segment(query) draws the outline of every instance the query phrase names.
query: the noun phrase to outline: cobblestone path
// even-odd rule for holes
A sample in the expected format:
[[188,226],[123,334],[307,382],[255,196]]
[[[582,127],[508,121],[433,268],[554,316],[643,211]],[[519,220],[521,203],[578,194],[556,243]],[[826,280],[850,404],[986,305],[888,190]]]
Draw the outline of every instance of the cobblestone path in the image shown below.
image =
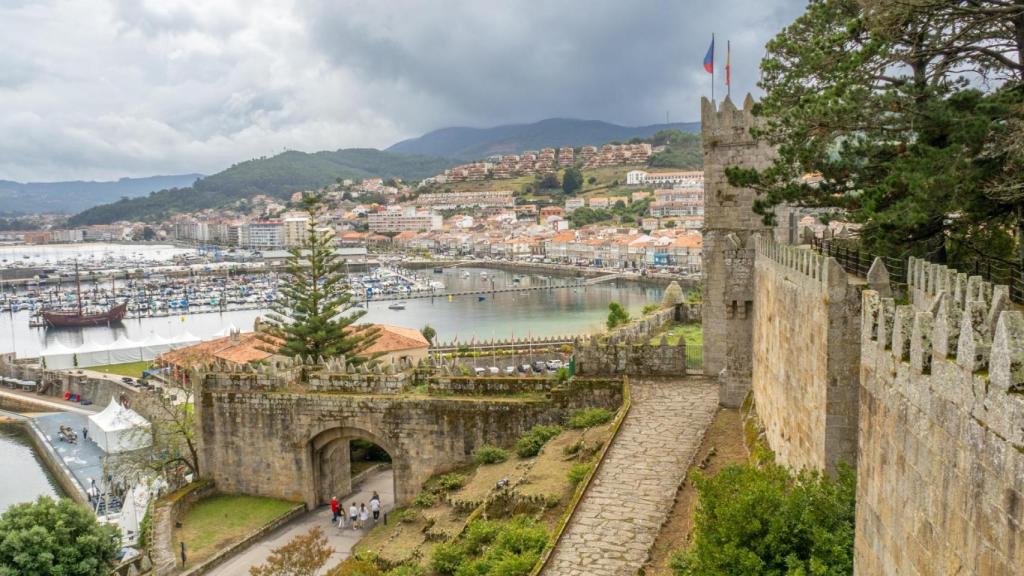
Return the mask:
[[543,571],[544,576],[613,576],[634,575],[644,563],[662,525],[673,505],[674,498],[718,406],[718,387],[703,379],[690,378],[683,380],[631,379],[632,407],[591,484]]

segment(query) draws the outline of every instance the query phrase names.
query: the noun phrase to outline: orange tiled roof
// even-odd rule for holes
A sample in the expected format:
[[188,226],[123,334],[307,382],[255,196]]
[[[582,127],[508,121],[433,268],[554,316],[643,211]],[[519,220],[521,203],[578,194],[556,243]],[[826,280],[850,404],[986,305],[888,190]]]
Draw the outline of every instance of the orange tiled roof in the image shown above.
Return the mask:
[[385,353],[429,347],[429,343],[417,329],[381,324],[373,324],[372,326],[380,329],[378,339],[364,352],[368,354]]
[[202,364],[216,360],[221,360],[236,364],[246,364],[251,362],[264,360],[274,354],[262,349],[268,347],[267,343],[261,340],[254,331],[237,335],[237,340],[233,341],[234,336],[227,336],[171,351],[163,354],[160,359],[166,363],[181,366],[192,366]]

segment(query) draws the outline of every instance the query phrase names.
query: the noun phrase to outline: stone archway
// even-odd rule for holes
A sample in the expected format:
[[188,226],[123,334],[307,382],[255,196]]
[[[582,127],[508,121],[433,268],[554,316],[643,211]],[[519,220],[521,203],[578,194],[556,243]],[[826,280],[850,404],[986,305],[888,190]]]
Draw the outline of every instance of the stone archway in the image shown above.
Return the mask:
[[324,430],[313,436],[309,443],[310,470],[312,470],[311,485],[307,487],[307,502],[310,508],[328,503],[333,496],[343,497],[352,492],[352,480],[350,456],[350,441],[358,439],[370,441],[386,451],[391,458],[396,498],[404,498],[404,493],[402,489],[408,475],[406,460],[397,448],[389,442],[372,433],[360,428],[338,426]]

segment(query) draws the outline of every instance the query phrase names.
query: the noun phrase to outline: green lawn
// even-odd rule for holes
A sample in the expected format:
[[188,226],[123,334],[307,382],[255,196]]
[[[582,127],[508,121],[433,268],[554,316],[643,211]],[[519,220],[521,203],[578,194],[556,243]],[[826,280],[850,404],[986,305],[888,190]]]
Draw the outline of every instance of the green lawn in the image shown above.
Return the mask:
[[185,543],[189,566],[193,566],[212,556],[216,552],[285,514],[293,507],[295,503],[274,499],[242,495],[215,495],[198,503],[184,517],[181,528],[174,530],[174,551],[180,551],[180,541]]
[[143,371],[151,368],[151,361],[140,361],[128,363],[113,364],[89,367],[88,370],[112,374],[137,378],[141,378]]
[[[674,345],[678,344],[680,336],[684,338],[687,346],[692,346],[701,347],[703,344],[702,324],[678,324],[672,326],[666,333],[669,345]],[[659,344],[662,336],[660,334],[651,338],[651,344]]]

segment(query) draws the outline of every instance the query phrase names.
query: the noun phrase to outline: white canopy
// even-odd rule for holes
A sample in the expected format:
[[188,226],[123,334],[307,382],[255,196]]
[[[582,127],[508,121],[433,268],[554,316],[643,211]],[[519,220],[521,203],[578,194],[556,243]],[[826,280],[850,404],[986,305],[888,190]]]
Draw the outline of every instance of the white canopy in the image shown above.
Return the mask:
[[101,412],[90,416],[88,425],[89,439],[93,441],[108,454],[130,451],[145,447],[151,444],[151,440],[148,430],[150,423],[139,414],[111,399],[110,404]]

